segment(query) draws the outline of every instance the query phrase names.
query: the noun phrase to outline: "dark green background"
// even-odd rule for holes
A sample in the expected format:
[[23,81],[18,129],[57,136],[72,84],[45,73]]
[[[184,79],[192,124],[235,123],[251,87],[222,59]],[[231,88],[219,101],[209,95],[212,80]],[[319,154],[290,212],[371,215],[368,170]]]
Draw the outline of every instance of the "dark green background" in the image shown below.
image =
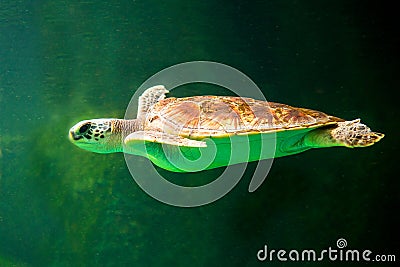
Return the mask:
[[[399,177],[398,172],[399,100],[395,95],[399,88],[398,57],[399,33],[395,31],[395,7],[363,1],[133,1],[6,1],[0,1],[0,266],[300,266],[293,263],[257,263],[256,252],[266,244],[272,248],[298,249],[309,248],[320,250],[335,245],[338,238],[346,238],[349,248],[369,249],[378,254],[395,254],[399,262]],[[316,150],[276,160],[264,184],[254,193],[248,193],[247,188],[256,163],[250,164],[245,176],[234,190],[217,202],[199,208],[187,209],[167,206],[146,195],[131,178],[122,154],[100,155],[82,151],[70,144],[67,138],[68,128],[81,119],[104,117],[123,117],[127,105],[134,92],[147,78],[166,67],[191,60],[209,60],[223,63],[239,69],[253,79],[262,90],[268,100],[316,109],[347,119],[359,118],[373,129],[387,134],[383,140],[372,147],[354,150],[338,148]],[[217,170],[194,176],[189,174],[186,179],[206,179],[221,171]],[[200,86],[196,89],[182,90],[181,95],[209,93]],[[183,181],[186,175],[176,175],[176,181]],[[316,266],[330,265],[327,261]]]

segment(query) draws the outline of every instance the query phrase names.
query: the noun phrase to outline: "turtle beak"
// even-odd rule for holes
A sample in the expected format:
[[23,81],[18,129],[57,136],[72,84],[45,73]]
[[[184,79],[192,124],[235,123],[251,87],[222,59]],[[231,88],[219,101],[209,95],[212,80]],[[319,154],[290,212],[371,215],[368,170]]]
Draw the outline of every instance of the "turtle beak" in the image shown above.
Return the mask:
[[81,135],[78,135],[74,132],[76,131],[70,130],[69,135],[69,139],[72,141],[76,141],[83,138]]

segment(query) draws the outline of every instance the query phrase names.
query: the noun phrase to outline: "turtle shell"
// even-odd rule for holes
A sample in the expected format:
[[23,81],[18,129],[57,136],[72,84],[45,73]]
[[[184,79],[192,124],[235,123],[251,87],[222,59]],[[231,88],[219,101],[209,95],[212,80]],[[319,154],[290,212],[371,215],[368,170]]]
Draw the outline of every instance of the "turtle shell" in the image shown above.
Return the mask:
[[214,96],[193,96],[195,97],[175,98],[171,97],[160,101],[153,105],[147,113],[144,123],[144,129],[148,129],[195,138],[226,136],[234,134],[254,134],[268,132],[309,128],[335,124],[344,120],[336,117],[330,116],[322,112],[309,109],[292,107],[288,105],[246,98],[236,97]]

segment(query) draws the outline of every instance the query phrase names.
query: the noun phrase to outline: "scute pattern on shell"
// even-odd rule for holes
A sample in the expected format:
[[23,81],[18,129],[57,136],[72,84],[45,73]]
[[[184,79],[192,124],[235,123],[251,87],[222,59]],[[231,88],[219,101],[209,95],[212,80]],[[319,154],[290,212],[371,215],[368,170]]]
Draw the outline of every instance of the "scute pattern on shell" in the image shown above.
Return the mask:
[[234,134],[246,134],[273,131],[296,129],[334,124],[343,120],[318,111],[302,108],[296,108],[288,105],[245,98],[237,97],[211,96],[193,96],[195,97],[177,98],[168,98],[160,101],[151,108],[147,114],[144,124],[144,129],[152,129],[174,134],[193,137],[224,136]]

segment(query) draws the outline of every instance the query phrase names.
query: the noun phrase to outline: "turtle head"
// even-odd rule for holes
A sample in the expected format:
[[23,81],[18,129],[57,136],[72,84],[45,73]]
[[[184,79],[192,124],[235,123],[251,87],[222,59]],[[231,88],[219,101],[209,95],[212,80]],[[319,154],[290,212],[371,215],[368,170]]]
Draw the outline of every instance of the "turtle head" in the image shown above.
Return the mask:
[[81,148],[92,152],[103,153],[110,153],[119,151],[118,147],[121,147],[121,138],[118,138],[118,134],[114,133],[113,129],[116,119],[94,119],[90,120],[85,120],[78,123],[71,128],[69,132],[69,138],[72,143]]

